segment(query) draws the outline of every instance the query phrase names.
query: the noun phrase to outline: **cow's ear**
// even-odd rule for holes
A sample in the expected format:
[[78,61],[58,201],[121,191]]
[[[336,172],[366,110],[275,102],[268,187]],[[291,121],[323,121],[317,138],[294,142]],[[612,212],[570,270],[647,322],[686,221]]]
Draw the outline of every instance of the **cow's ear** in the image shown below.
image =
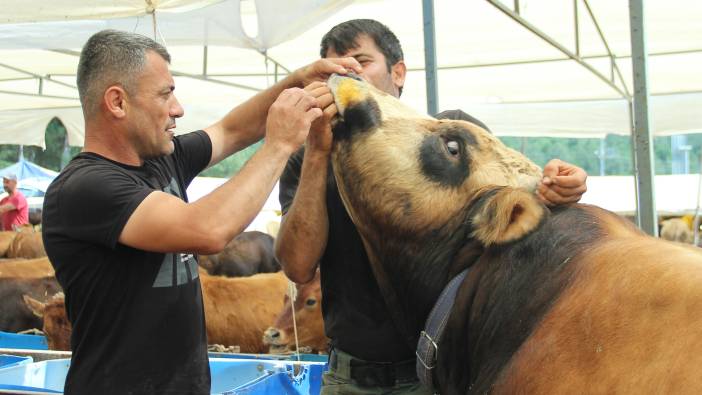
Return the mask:
[[474,212],[471,218],[474,231],[473,236],[479,240],[486,246],[504,243],[520,239],[525,236],[537,227],[547,212],[545,207],[534,194],[523,189],[504,187],[489,194],[480,200],[479,206]]
[[35,299],[28,295],[24,294],[23,299],[28,308],[32,311],[33,314],[42,319],[44,312],[45,308],[45,304]]

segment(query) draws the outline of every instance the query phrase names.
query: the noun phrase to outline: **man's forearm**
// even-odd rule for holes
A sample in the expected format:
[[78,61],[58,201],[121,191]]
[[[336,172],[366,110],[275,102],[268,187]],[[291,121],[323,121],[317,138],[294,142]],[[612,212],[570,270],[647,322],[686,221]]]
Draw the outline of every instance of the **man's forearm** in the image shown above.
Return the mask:
[[297,283],[304,283],[310,281],[314,276],[315,269],[325,249],[328,237],[328,216],[326,204],[326,182],[328,174],[328,155],[307,151],[303,161],[300,182],[293,202],[288,212],[283,219],[276,241],[276,255],[288,277]]

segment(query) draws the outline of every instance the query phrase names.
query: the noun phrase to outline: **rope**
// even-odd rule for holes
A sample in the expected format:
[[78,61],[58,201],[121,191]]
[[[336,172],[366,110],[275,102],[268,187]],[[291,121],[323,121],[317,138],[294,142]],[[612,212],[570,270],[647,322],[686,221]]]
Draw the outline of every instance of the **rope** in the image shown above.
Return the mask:
[[300,362],[300,356],[298,335],[296,319],[295,312],[295,302],[297,298],[297,291],[296,286],[294,282],[288,279],[288,295],[291,302],[291,307],[294,333],[296,349],[295,351],[296,357],[298,362]]

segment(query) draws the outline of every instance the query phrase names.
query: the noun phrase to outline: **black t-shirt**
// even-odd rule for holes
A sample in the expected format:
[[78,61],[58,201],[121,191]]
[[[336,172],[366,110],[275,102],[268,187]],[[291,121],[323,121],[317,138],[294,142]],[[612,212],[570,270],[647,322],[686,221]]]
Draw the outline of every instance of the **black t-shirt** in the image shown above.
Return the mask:
[[[361,239],[341,200],[330,161],[328,171],[326,201],[329,224],[329,230],[326,248],[320,261],[320,266],[322,293],[322,308],[326,335],[330,338],[333,346],[364,360],[384,362],[394,362],[415,358],[415,349],[409,345],[400,331],[395,327],[373,273]],[[291,205],[299,183],[304,153],[304,147],[292,155],[280,180],[279,195],[282,211],[285,215]],[[459,110],[452,110],[437,114],[436,119],[462,119],[488,129],[482,122]]]
[[73,355],[65,386],[66,394],[210,394],[210,379],[203,303],[195,256],[184,253],[156,253],[135,249],[119,243],[118,239],[128,219],[145,197],[156,189],[187,200],[186,187],[208,164],[212,150],[211,141],[205,132],[199,131],[174,138],[175,152],[170,155],[146,161],[139,167],[117,163],[94,153],[79,153],[51,184],[45,197],[43,216],[43,239],[47,253],[55,269],[57,279],[65,291],[66,309],[73,328],[71,340]]

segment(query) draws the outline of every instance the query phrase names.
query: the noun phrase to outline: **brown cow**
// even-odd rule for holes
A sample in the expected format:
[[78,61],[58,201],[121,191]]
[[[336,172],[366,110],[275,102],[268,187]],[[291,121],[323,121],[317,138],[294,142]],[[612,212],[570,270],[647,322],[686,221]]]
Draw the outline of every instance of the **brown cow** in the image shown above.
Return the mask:
[[9,258],[37,258],[46,256],[46,252],[43,244],[41,232],[27,231],[22,231],[17,234],[8,248],[6,256]]
[[65,298],[63,292],[59,292],[45,302],[35,299],[28,295],[23,296],[24,302],[36,316],[42,318],[43,322],[43,331],[46,337],[49,349],[51,350],[70,351],[70,345],[71,325],[67,317],[65,309]]
[[[274,319],[282,307],[284,294],[287,288],[288,280],[282,272],[270,274],[260,274],[249,277],[231,278],[207,275],[200,272],[208,340],[209,344],[220,344],[228,346],[240,346],[240,351],[246,353],[262,353],[266,351],[260,335]],[[57,298],[54,302],[54,314],[44,316],[44,329],[49,343],[63,347],[69,344],[70,328],[62,298]],[[35,311],[41,311],[41,305],[34,305]]]
[[42,258],[30,259],[12,259],[0,260],[0,277],[10,277],[33,278],[39,277],[54,276],[54,269],[47,256]]
[[47,300],[52,295],[62,290],[54,277],[43,277],[41,278],[0,278],[0,331],[15,332],[42,327],[42,320],[34,314],[26,305],[23,300],[23,295],[29,295],[36,299],[43,301]]
[[0,256],[2,257],[6,256],[8,250],[12,242],[17,234],[17,232],[13,231],[0,231]]
[[205,275],[200,276],[202,287],[208,343],[213,344],[221,344],[229,346],[239,346],[242,353],[261,353],[266,352],[261,335],[277,315],[282,308],[284,296],[287,289],[288,280],[282,272],[258,274],[250,277],[231,278]]
[[322,296],[319,270],[313,280],[305,284],[296,284],[296,298],[291,308],[289,294],[285,295],[284,305],[273,325],[264,331],[263,340],[264,344],[269,345],[269,353],[284,353],[296,351],[295,332],[293,321],[292,308],[295,310],[295,320],[297,328],[297,339],[301,350],[304,348],[314,353],[327,353],[329,339],[325,336],[321,305]]
[[586,204],[546,209],[532,192],[542,175],[537,167],[478,126],[463,121],[439,121],[416,114],[391,97],[351,78],[333,77],[329,80],[341,118],[334,131],[333,166],[341,196],[364,242],[375,275],[397,327],[411,345],[416,345],[429,313],[444,286],[459,272],[469,269],[459,287],[438,346],[436,365],[429,373],[441,394],[526,393],[702,393],[702,337],[702,253],[697,249],[649,237],[613,213]]

